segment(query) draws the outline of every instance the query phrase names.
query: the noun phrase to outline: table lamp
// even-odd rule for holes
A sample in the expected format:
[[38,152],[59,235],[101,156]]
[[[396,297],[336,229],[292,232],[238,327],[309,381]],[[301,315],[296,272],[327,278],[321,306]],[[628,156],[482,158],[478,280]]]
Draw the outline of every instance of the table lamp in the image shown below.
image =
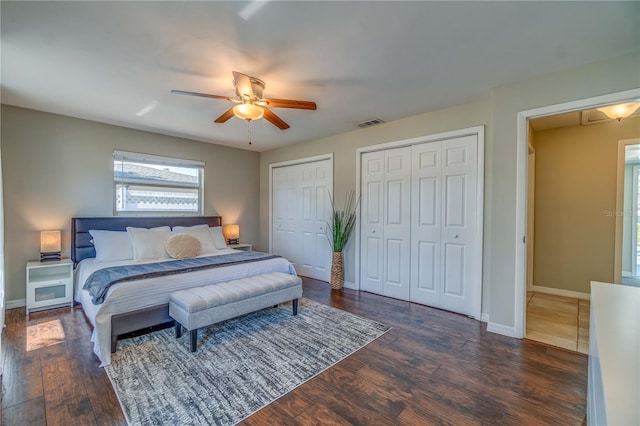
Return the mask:
[[235,224],[231,224],[233,225],[224,225],[223,228],[223,232],[224,236],[227,240],[227,244],[231,245],[234,244],[239,244],[239,225]]
[[61,260],[61,231],[41,231],[40,234],[41,258],[40,259],[41,262],[52,261],[57,261]]

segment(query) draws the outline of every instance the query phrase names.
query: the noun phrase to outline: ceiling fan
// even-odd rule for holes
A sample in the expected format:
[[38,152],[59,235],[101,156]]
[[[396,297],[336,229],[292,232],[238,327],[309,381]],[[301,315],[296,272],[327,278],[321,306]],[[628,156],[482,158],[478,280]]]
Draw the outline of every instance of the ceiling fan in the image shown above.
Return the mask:
[[265,83],[259,79],[239,72],[233,71],[236,98],[224,96],[176,90],[171,90],[171,93],[202,97],[224,100],[233,102],[237,104],[226,111],[219,117],[215,121],[215,123],[224,123],[234,116],[249,121],[259,119],[263,117],[268,121],[282,130],[291,127],[267,107],[313,110],[317,108],[315,102],[307,101],[263,98],[263,92],[265,87]]

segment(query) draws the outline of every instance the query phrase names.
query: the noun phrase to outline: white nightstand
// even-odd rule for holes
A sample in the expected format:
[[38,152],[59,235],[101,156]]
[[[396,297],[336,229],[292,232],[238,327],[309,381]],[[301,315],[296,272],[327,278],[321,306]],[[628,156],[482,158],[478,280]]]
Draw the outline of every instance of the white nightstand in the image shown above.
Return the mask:
[[61,259],[63,260],[46,262],[34,261],[28,262],[26,268],[26,311],[27,315],[32,311],[51,308],[66,305],[73,307],[73,262],[69,259]]
[[252,251],[252,244],[242,243],[238,243],[240,244],[234,244],[228,245],[228,247],[233,249],[245,251]]

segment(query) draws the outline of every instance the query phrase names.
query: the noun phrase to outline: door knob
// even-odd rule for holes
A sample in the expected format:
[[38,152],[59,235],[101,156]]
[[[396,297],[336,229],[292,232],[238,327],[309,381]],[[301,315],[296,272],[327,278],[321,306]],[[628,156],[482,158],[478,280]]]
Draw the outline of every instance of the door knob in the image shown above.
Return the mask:
[[458,239],[457,238],[459,237],[458,234],[454,234],[453,237],[454,238]]
[[376,230],[374,230],[371,232],[375,234],[376,232]]

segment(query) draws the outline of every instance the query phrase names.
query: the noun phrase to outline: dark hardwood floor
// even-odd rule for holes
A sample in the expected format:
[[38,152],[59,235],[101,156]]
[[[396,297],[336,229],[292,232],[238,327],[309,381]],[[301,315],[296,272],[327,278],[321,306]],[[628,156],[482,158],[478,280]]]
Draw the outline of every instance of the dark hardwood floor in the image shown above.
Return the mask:
[[[487,424],[506,425],[581,425],[585,419],[587,382],[587,356],[534,343],[501,336],[486,332],[486,325],[463,316],[419,305],[352,290],[332,291],[327,283],[304,278],[304,297],[391,325],[393,329],[377,340],[245,420],[243,425],[292,424],[417,425],[440,424],[465,425]],[[2,425],[122,425],[126,423],[109,380],[92,353],[91,328],[79,306],[35,313],[26,318],[24,308],[8,310],[3,340]]]

